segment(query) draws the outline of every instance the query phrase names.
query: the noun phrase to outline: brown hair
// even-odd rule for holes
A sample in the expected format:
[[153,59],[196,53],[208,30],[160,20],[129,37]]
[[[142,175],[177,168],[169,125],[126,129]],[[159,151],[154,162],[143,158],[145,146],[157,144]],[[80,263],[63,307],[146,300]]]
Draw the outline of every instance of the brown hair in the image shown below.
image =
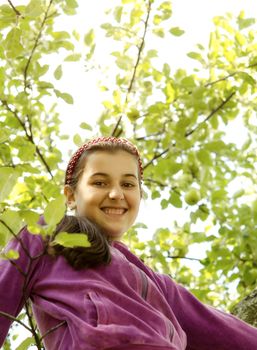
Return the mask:
[[[48,254],[52,256],[64,256],[67,261],[74,269],[78,270],[83,268],[87,268],[94,267],[100,265],[105,265],[109,264],[111,260],[111,256],[109,243],[105,234],[101,232],[100,228],[95,224],[91,222],[85,217],[71,216],[66,215],[60,223],[52,236],[49,241],[48,250]],[[59,232],[78,233],[85,233],[88,237],[89,242],[91,243],[91,247],[80,247],[68,248],[58,244],[51,244],[51,243]]]

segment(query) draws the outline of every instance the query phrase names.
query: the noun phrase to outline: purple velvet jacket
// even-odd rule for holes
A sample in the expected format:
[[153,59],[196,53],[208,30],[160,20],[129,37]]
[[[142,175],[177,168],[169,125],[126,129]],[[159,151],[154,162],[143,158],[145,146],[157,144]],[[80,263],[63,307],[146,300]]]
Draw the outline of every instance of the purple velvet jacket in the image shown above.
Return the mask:
[[[190,293],[167,276],[155,273],[145,265],[122,244],[115,242],[111,248],[112,260],[110,265],[77,271],[68,265],[63,257],[53,258],[47,255],[38,256],[44,249],[43,241],[40,236],[30,234],[24,229],[20,236],[26,249],[24,250],[16,239],[8,246],[19,250],[20,258],[15,262],[21,270],[27,273],[26,284],[26,297],[32,300],[34,314],[42,336],[51,328],[61,323],[61,325],[44,337],[44,343],[47,350],[134,350],[138,349],[156,350],[257,350],[257,329],[250,326],[234,317],[202,304]],[[17,268],[8,261],[1,260],[0,265],[0,310],[15,316],[21,311],[24,303],[22,290],[24,283],[24,277]],[[0,346],[2,345],[11,323],[7,318],[0,316]],[[25,250],[27,249],[30,256],[35,257],[32,262]]]

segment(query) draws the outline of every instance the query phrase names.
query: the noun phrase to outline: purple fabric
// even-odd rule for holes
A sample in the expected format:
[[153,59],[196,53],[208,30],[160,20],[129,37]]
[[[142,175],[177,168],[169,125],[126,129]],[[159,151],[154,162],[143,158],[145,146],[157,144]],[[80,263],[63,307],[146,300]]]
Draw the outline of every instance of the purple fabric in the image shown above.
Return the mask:
[[[27,273],[26,284],[26,296],[32,300],[34,314],[38,324],[41,334],[45,334],[48,330],[64,321],[63,325],[47,335],[44,340],[46,349],[51,350],[134,350],[138,349],[153,350],[257,350],[257,329],[246,324],[236,318],[201,304],[193,295],[177,284],[167,276],[155,273],[146,266],[121,243],[115,242],[111,248],[112,256],[111,265],[77,271],[68,265],[63,257],[53,258],[46,255],[33,259],[32,263],[27,254],[17,241],[12,241],[11,246],[20,251],[20,258],[16,262],[19,270],[8,261],[0,261],[0,310],[16,316],[20,311],[24,303],[22,289],[24,278],[19,269]],[[24,229],[21,235],[23,244],[29,252],[30,256],[35,257],[44,250],[43,242],[40,236],[31,235]],[[10,321],[4,317],[0,317],[0,345],[2,345],[10,326]]]

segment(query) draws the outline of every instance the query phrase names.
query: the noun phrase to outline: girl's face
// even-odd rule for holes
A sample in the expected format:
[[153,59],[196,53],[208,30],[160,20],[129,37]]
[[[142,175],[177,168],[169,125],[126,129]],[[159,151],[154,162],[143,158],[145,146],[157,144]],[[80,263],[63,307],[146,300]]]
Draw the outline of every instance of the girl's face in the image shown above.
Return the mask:
[[131,226],[134,222],[137,216],[139,208],[141,196],[141,190],[139,184],[138,163],[136,158],[128,152],[121,150],[116,151],[112,153],[102,150],[90,154],[87,158],[84,170],[80,178],[75,191],[72,190],[70,186],[66,185],[64,190],[68,203],[74,205],[76,209],[77,215],[86,217],[97,224],[113,239],[119,239]]

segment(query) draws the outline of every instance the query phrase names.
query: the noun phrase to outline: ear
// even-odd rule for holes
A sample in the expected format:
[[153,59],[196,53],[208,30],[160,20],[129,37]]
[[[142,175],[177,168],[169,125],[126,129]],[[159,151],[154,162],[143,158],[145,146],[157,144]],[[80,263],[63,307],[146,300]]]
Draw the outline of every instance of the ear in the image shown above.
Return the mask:
[[66,202],[67,206],[71,209],[74,209],[76,207],[76,203],[75,198],[74,191],[70,185],[65,185],[64,188],[64,194],[66,198]]

